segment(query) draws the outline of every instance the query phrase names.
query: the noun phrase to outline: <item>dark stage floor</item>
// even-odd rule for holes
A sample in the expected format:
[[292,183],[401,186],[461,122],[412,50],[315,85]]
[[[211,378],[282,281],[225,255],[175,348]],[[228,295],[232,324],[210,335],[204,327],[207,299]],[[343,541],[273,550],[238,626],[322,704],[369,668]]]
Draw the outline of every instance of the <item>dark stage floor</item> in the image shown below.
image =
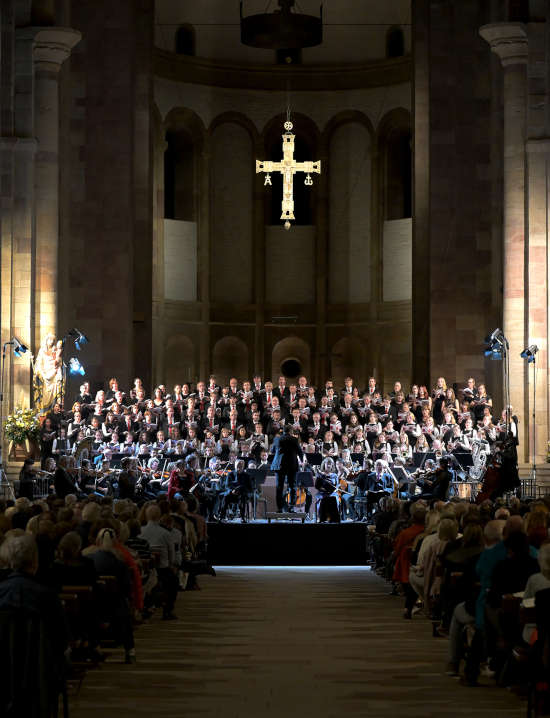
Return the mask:
[[230,522],[209,524],[209,560],[215,565],[269,565],[273,566],[326,565],[352,566],[365,564],[368,529],[365,523],[317,524],[281,522],[266,523],[258,522],[244,524]]

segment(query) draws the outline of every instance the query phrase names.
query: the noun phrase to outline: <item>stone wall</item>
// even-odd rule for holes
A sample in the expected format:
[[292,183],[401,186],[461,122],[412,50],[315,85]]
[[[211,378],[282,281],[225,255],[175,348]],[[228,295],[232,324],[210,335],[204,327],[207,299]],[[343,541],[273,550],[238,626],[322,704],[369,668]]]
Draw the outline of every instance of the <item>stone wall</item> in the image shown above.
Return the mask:
[[[502,180],[502,107],[498,91],[498,69],[489,57],[486,44],[479,35],[479,27],[490,20],[490,3],[480,3],[475,0],[444,3],[417,3],[424,10],[416,15],[417,82],[415,91],[417,143],[429,140],[429,147],[418,146],[415,165],[416,189],[415,219],[417,235],[413,247],[413,284],[428,282],[429,293],[413,286],[415,313],[414,335],[422,336],[426,330],[422,322],[428,323],[428,362],[426,379],[433,383],[439,374],[445,376],[448,383],[461,382],[470,375],[488,383],[496,395],[500,395],[499,370],[489,366],[483,355],[483,338],[499,324],[502,308],[501,288]],[[424,56],[429,66],[429,85],[425,84],[421,71]],[[428,135],[424,132],[428,118]]]
[[150,152],[150,78],[152,5],[146,0],[136,3],[125,0],[115,3],[80,0],[72,4],[72,24],[83,33],[83,40],[74,54],[63,78],[62,93],[62,227],[60,249],[61,276],[59,300],[59,321],[62,328],[76,326],[86,332],[91,340],[83,359],[91,381],[101,381],[108,375],[118,376],[125,386],[136,373],[147,381],[151,370],[151,262],[152,258]]

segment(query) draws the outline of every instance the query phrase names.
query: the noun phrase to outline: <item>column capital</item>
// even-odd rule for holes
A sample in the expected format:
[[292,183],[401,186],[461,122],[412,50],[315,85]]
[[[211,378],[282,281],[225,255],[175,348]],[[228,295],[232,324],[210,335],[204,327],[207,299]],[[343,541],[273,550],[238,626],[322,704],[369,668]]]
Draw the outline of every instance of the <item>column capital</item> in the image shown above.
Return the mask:
[[34,31],[34,36],[33,55],[36,69],[58,72],[61,66],[69,57],[73,48],[78,44],[82,37],[80,32],[71,28],[57,27],[43,27],[35,28],[28,28],[29,33]]
[[484,25],[479,30],[480,36],[490,45],[491,51],[498,55],[501,61],[503,67],[522,64],[527,64],[528,58],[528,39],[526,26],[522,23],[505,22]]

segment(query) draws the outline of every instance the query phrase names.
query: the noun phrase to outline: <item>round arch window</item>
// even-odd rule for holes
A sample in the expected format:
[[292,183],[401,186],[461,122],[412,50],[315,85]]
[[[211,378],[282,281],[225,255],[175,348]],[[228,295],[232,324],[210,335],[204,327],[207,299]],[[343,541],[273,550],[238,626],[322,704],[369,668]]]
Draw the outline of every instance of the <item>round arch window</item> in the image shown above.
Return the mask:
[[281,373],[287,378],[295,378],[302,374],[302,366],[299,360],[292,358],[286,358],[281,364]]

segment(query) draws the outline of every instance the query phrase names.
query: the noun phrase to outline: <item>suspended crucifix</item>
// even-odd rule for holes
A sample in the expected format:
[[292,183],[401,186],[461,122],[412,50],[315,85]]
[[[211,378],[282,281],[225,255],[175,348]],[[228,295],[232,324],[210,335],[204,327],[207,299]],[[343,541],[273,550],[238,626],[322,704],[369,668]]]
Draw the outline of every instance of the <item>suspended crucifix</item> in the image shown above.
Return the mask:
[[311,173],[321,174],[321,161],[313,161],[297,162],[294,158],[294,142],[295,136],[291,131],[294,125],[288,119],[284,124],[285,132],[282,136],[283,144],[283,158],[280,162],[256,160],[256,173],[266,172],[264,186],[271,185],[271,172],[281,172],[283,179],[283,191],[281,220],[285,220],[284,226],[286,230],[290,230],[290,221],[295,219],[294,211],[293,182],[295,172],[306,172],[304,184],[310,187],[313,183]]

